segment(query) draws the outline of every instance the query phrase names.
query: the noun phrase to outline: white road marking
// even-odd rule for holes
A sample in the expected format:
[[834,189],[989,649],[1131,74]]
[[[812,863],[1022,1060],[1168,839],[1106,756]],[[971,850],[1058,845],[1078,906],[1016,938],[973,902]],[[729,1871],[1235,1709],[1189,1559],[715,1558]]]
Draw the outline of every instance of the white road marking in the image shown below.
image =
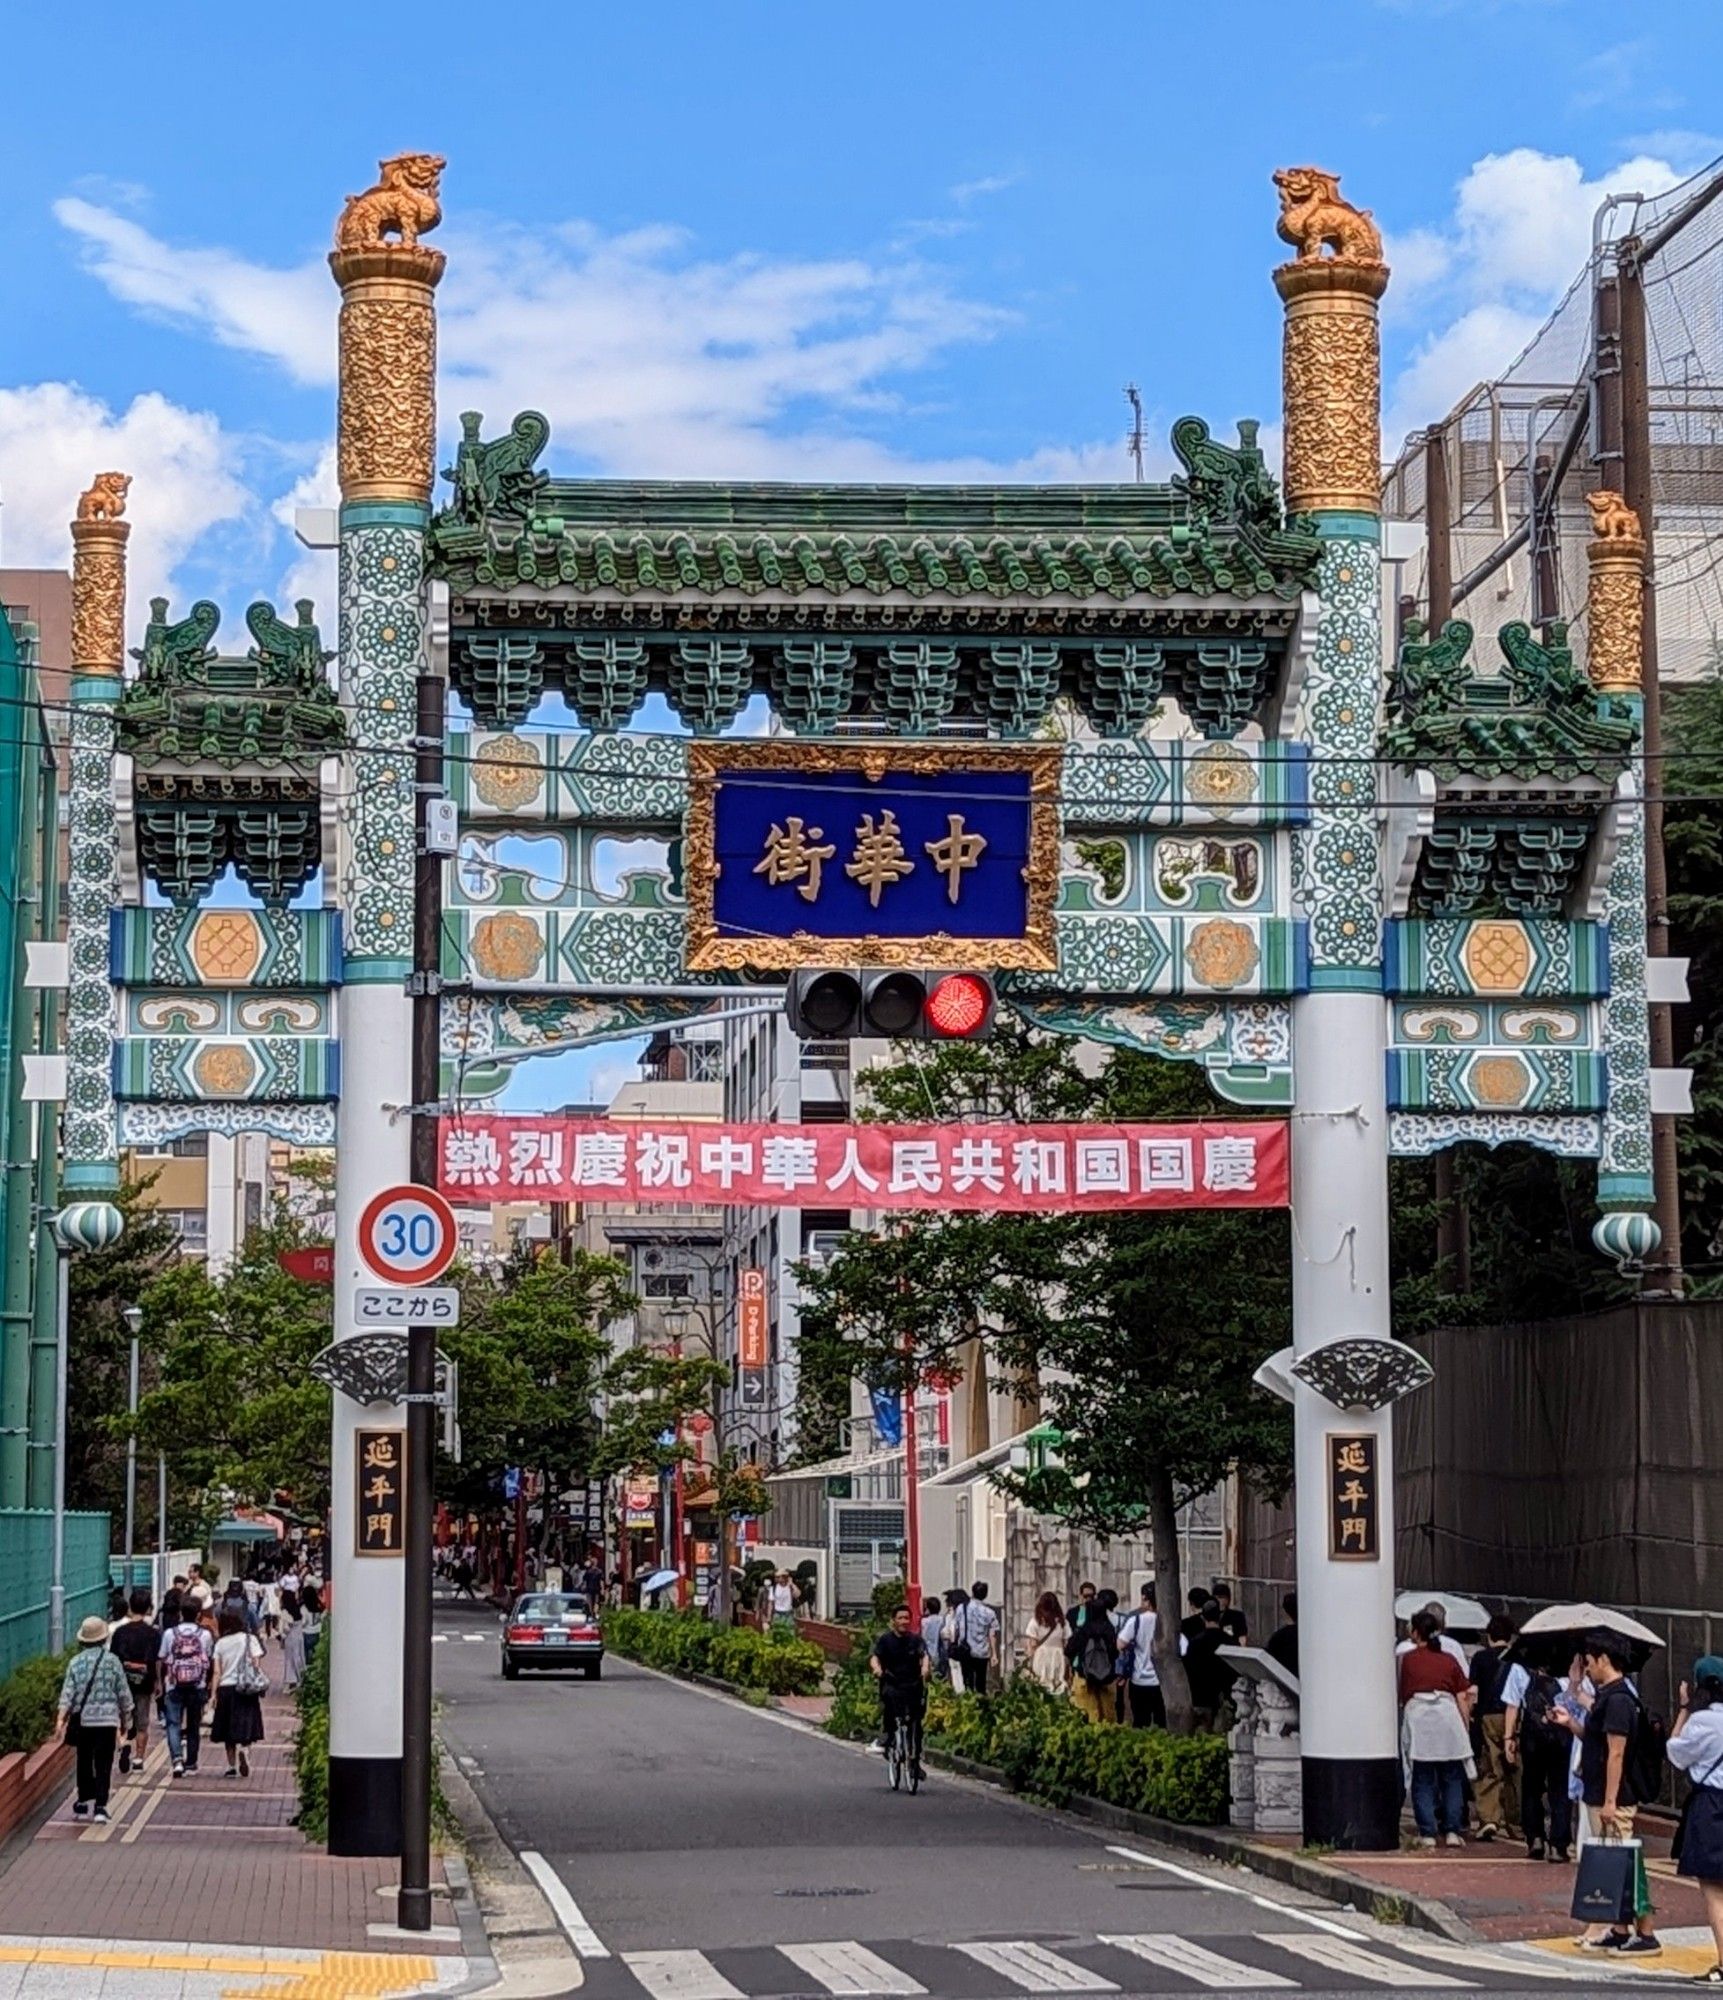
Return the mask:
[[838,1942],[809,1944],[780,1944],[777,1949],[807,1975],[834,1995],[922,1995],[927,1989],[858,1942],[847,1940]]
[[444,1633],[436,1633],[432,1635],[432,1644],[442,1644],[447,1643],[449,1634]]
[[519,1859],[533,1876],[577,1953],[583,1958],[605,1959],[611,1956],[550,1863],[537,1851],[521,1850]]
[[1177,1935],[1157,1934],[1101,1934],[1100,1942],[1126,1951],[1208,1988],[1240,1990],[1298,1987],[1298,1981],[1232,1960]]
[[461,1637],[465,1643],[482,1644],[487,1643],[489,1635],[478,1633],[462,1633]]
[[741,1992],[720,1974],[702,1952],[691,1950],[623,1953],[623,1960],[636,1977],[657,2000],[745,2000]]
[[1291,1934],[1265,1936],[1263,1940],[1328,1970],[1339,1972],[1352,1978],[1400,1988],[1469,1988],[1473,1983],[1401,1963],[1366,1950],[1356,1939],[1348,1940]]
[[[1398,1943],[1398,1949],[1442,1963],[1497,1973],[1572,1982],[1592,1979],[1595,1968],[1584,1964],[1538,1963],[1533,1956],[1536,1948],[1514,1946],[1493,1950],[1407,1936]],[[1660,1934],[1667,1945],[1671,1934],[1665,1929]]]
[[954,1948],[1028,1992],[1118,1992],[1118,1985],[1033,1942],[960,1943]]
[[1256,1906],[1294,1921],[1304,1923],[1342,1939],[1356,1942],[1357,1931],[1334,1920],[1297,1908],[1224,1880],[1121,1845],[1110,1845],[1108,1851],[1147,1867],[1158,1869],[1187,1881],[1203,1889],[1242,1897]]

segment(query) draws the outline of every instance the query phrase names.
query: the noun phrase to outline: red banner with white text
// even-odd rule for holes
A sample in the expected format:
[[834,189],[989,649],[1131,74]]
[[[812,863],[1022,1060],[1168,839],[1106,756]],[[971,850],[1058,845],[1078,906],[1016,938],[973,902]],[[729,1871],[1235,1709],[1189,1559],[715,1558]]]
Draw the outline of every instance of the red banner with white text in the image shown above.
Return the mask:
[[1289,1200],[1288,1127],[1278,1120],[1201,1121],[1188,1124],[740,1124],[501,1115],[444,1118],[439,1129],[439,1187],[453,1202],[474,1205],[530,1200],[651,1205],[664,1204],[1036,1211],[1284,1207]]

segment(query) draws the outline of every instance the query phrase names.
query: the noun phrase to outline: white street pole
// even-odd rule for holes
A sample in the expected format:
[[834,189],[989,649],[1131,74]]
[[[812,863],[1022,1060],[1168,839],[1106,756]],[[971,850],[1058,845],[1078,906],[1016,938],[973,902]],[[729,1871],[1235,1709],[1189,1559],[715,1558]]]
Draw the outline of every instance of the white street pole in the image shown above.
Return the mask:
[[157,1512],[158,1574],[154,1596],[158,1607],[169,1583],[168,1568],[169,1533],[168,1506],[168,1477],[165,1451],[159,1451],[157,1471]]
[[57,1251],[56,1330],[51,1574],[48,1613],[50,1654],[58,1655],[65,1647],[65,1472],[68,1370],[69,1253],[62,1246]]

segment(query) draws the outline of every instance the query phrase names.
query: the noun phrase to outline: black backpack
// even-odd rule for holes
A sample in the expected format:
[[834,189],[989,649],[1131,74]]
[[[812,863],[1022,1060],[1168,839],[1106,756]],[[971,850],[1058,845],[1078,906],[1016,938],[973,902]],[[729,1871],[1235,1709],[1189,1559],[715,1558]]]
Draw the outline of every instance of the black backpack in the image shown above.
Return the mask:
[[1116,1675],[1117,1651],[1117,1636],[1110,1619],[1105,1612],[1091,1614],[1082,1622],[1079,1670],[1088,1686],[1098,1689],[1110,1686]]
[[1521,1733],[1544,1749],[1554,1750],[1570,1745],[1574,1739],[1557,1716],[1557,1703],[1562,1691],[1562,1683],[1556,1676],[1530,1669],[1530,1683],[1521,1714]]

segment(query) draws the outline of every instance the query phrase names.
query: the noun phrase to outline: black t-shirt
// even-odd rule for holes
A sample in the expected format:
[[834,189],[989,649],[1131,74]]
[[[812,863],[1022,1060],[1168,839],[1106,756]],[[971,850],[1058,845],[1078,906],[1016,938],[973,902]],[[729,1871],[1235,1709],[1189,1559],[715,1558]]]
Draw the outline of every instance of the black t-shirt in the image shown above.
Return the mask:
[[914,1691],[922,1685],[922,1663],[928,1657],[926,1645],[919,1634],[913,1631],[901,1634],[889,1629],[880,1635],[873,1648],[873,1656],[880,1664],[883,1684],[899,1692]]
[[152,1685],[156,1660],[159,1653],[161,1634],[150,1621],[128,1619],[116,1627],[110,1638],[109,1649],[122,1662],[135,1695],[147,1692]]
[[1632,1746],[1639,1719],[1639,1705],[1623,1677],[1595,1694],[1582,1739],[1580,1771],[1584,1800],[1588,1807],[1599,1808],[1607,1797],[1608,1738],[1613,1736],[1626,1738],[1616,1803],[1627,1807],[1640,1802],[1632,1782]]
[[1478,1693],[1473,1715],[1480,1718],[1505,1713],[1502,1691],[1510,1666],[1508,1647],[1498,1648],[1487,1643],[1471,1658],[1470,1678]]
[[1194,1613],[1181,1621],[1180,1628],[1181,1635],[1187,1640],[1193,1639],[1203,1628],[1203,1620],[1200,1613]]
[[1276,1629],[1267,1642],[1264,1650],[1290,1673],[1298,1675],[1298,1630],[1296,1624],[1288,1623]]
[[1247,1620],[1241,1610],[1230,1607],[1220,1613],[1220,1625],[1225,1637],[1224,1643],[1241,1646],[1247,1643]]
[[1234,1671],[1216,1657],[1218,1648],[1230,1642],[1224,1628],[1203,1624],[1188,1643],[1185,1660],[1193,1704],[1199,1708],[1212,1709],[1218,1707],[1235,1679]]

